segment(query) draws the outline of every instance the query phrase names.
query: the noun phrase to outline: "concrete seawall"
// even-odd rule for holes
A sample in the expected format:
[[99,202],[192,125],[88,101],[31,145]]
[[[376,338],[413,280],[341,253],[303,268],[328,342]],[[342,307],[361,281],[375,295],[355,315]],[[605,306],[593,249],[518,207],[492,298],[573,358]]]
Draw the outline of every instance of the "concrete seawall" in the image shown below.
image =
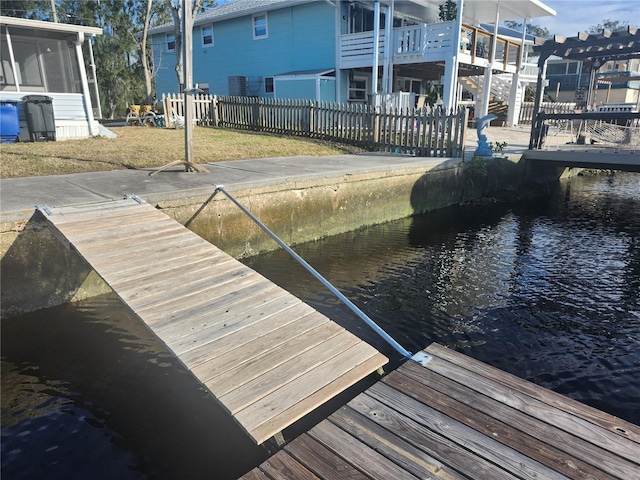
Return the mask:
[[[478,199],[495,187],[518,187],[526,172],[519,155],[489,163],[487,172],[478,172],[470,162],[462,162],[458,159],[418,159],[411,157],[373,155],[358,158],[362,165],[355,165],[353,156],[314,159],[317,173],[300,172],[305,162],[296,162],[296,167],[285,161],[279,166],[287,172],[277,178],[257,180],[243,170],[242,181],[226,181],[222,172],[212,176],[167,171],[163,180],[140,194],[141,184],[149,178],[146,172],[110,172],[75,178],[71,182],[83,181],[81,193],[71,194],[46,182],[53,193],[47,193],[42,179],[20,179],[13,185],[4,180],[2,185],[23,189],[29,183],[31,196],[7,211],[4,199],[0,234],[1,314],[2,318],[106,293],[110,290],[88,265],[74,252],[66,249],[47,227],[43,219],[28,206],[43,203],[59,206],[122,198],[122,193],[135,193],[195,232],[235,257],[253,255],[279,247],[222,194],[213,195],[215,183],[219,183],[288,244],[293,245]],[[97,192],[92,180],[105,186],[111,182],[113,193]],[[241,170],[250,164],[226,161]],[[49,180],[69,182],[71,175]],[[557,179],[560,173],[553,171],[544,174]],[[163,189],[161,182],[169,183],[173,188]],[[97,198],[85,198],[87,190]],[[34,200],[44,197],[44,202]]]

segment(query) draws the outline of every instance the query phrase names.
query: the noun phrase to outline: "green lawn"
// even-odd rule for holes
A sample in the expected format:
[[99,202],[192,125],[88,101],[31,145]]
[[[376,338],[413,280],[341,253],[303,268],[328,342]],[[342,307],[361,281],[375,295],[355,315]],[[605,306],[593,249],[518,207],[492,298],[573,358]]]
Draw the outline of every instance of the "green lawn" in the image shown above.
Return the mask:
[[[2,144],[0,148],[0,178],[9,178],[126,169],[159,167],[173,161],[184,160],[184,130],[178,130],[149,127],[115,127],[110,129],[119,136],[113,140],[101,137],[85,139],[49,142]],[[194,127],[194,163],[205,163],[243,159],[301,155],[322,156],[361,152],[359,148],[322,141],[203,127]]]

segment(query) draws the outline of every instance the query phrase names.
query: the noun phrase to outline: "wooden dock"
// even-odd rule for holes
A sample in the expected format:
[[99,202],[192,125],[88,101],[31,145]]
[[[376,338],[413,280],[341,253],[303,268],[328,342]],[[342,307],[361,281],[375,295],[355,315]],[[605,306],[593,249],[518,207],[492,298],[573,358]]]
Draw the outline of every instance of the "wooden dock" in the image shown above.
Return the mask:
[[236,260],[150,205],[135,199],[64,208],[38,207],[56,236],[69,248],[75,249],[98,273],[122,300],[208,389],[257,443],[262,443],[347,388],[386,364],[388,359],[373,348],[295,297]]
[[640,427],[540,387],[436,344],[432,344],[424,351],[431,357],[424,366],[408,361],[306,433],[292,441],[272,457],[244,476],[242,480],[265,479],[440,479],[524,479],[549,480],[558,479],[625,480],[640,479]]

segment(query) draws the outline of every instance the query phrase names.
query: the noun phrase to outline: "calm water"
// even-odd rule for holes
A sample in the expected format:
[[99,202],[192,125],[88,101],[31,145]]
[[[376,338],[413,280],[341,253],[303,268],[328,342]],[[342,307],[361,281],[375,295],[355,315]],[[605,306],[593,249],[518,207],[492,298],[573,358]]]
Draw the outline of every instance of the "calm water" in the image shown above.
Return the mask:
[[[404,346],[414,352],[434,341],[640,425],[640,175],[621,175],[578,178],[561,185],[549,198],[521,205],[453,209],[367,229],[296,247],[298,252]],[[2,321],[2,474],[8,478],[120,478],[236,478],[268,455],[253,445],[139,322],[110,295],[91,300]],[[280,251],[246,261],[250,265],[367,340],[398,362],[398,355],[333,298],[310,275]]]
[[[482,361],[640,425],[640,174],[620,174],[611,176],[579,177],[563,184],[547,199],[520,205],[452,209],[368,229],[297,247],[296,251],[408,350],[415,352],[436,341]],[[249,265],[353,330],[394,359],[397,355],[307,276],[280,251],[248,261]]]

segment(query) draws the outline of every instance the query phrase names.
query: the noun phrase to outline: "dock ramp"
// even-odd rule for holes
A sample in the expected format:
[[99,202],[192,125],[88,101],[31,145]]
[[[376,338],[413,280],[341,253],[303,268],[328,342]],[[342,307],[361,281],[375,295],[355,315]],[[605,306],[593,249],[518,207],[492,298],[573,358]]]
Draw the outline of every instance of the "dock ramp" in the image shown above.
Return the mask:
[[292,295],[206,241],[152,206],[134,197],[123,200],[61,208],[39,206],[38,210],[45,216],[53,233],[69,248],[77,251],[120,298],[226,409],[258,445],[280,433],[283,429],[387,363],[388,359],[372,347]]

